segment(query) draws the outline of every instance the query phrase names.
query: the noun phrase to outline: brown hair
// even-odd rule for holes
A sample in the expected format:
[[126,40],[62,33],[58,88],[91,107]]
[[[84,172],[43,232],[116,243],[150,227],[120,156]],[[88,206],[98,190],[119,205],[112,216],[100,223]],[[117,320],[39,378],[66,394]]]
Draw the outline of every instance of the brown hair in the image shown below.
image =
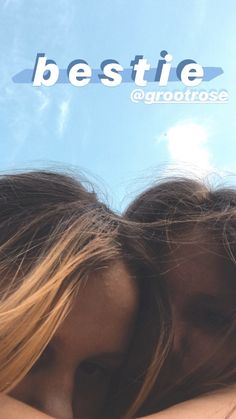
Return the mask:
[[[224,258],[235,272],[236,240],[236,188],[212,188],[200,181],[181,177],[166,179],[161,181],[144,192],[133,201],[125,213],[124,218],[140,226],[140,239],[152,266],[151,275],[155,277],[157,282],[161,272],[163,260],[170,255],[174,245],[190,241],[192,243],[198,239],[196,235],[191,234],[196,228],[204,231],[204,235],[212,241],[212,238],[219,246],[219,252],[218,256]],[[209,369],[207,363],[200,366],[197,370],[186,376],[172,388],[163,392],[161,386],[161,378],[166,366],[164,361],[161,367],[157,356],[168,360],[166,354],[170,353],[171,347],[170,340],[166,339],[166,346],[163,351],[153,355],[152,362],[142,384],[140,394],[136,399],[136,414],[143,415],[151,414],[169,405],[189,399],[197,395],[220,388],[228,384],[236,381],[236,356],[226,360],[224,369],[219,370],[216,365],[215,369]],[[230,339],[230,333],[235,332],[235,321],[223,337],[218,349],[220,351],[226,339]],[[166,307],[169,317],[171,308]],[[173,336],[173,329],[169,330],[169,334]],[[171,324],[171,318],[169,318],[166,324]],[[161,327],[166,327],[163,322]],[[156,369],[155,362],[159,365]]]

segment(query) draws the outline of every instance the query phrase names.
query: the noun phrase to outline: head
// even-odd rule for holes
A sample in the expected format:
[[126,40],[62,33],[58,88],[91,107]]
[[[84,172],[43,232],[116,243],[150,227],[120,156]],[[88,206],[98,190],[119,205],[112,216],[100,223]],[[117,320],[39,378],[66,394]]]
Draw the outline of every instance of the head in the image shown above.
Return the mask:
[[169,353],[161,371],[156,374],[156,379],[143,412],[149,413],[204,392],[209,391],[236,380],[236,329],[235,322],[236,306],[235,253],[236,231],[236,189],[212,189],[200,182],[185,178],[177,178],[163,181],[141,194],[130,206],[125,214],[126,218],[142,225],[142,239],[153,265],[153,275],[162,283],[168,299],[170,320],[172,325],[172,342],[168,349]]
[[124,361],[135,323],[139,299],[138,287],[130,268],[129,251],[125,252],[124,237],[119,219],[103,204],[99,203],[95,193],[86,189],[79,181],[67,175],[50,172],[36,171],[32,172],[1,176],[0,181],[0,319],[1,348],[0,353],[0,388],[14,397],[46,413],[59,419],[81,418],[90,419],[98,418],[105,405],[112,377]]

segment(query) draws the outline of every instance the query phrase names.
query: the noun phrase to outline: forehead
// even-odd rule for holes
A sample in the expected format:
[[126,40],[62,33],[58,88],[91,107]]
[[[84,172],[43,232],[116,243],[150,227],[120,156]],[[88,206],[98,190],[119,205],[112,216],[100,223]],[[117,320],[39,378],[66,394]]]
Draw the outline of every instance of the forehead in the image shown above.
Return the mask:
[[60,340],[63,345],[71,349],[72,345],[76,353],[81,351],[88,357],[97,352],[124,350],[128,342],[138,305],[138,291],[135,279],[130,273],[125,265],[121,262],[116,262],[112,266],[90,275],[86,282],[82,284],[80,288],[72,309],[70,313],[56,334],[56,338]]
[[170,293],[176,296],[180,294],[186,296],[199,293],[214,295],[230,296],[232,292],[236,292],[235,266],[223,256],[219,246],[215,241],[204,236],[204,233],[200,233],[193,239],[186,236],[179,244],[174,247],[172,251],[168,256],[163,272]]

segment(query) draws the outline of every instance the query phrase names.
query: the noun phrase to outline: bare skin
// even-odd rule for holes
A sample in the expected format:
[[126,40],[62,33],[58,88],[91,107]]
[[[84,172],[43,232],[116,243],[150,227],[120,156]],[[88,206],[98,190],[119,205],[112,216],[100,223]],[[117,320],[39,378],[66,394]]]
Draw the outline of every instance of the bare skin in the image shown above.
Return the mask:
[[[9,395],[23,403],[19,404],[14,400],[11,408],[11,401],[7,398],[5,403],[0,403],[0,417],[19,419],[19,411],[27,419],[27,404],[51,417],[59,419],[98,419],[106,399],[112,374],[121,366],[127,351],[138,307],[138,291],[136,283],[126,267],[122,262],[116,262],[112,266],[95,273],[81,286],[77,298],[71,311],[52,339],[44,352],[31,370],[25,377],[13,390]],[[33,413],[29,409],[29,417],[34,418]],[[4,412],[9,409],[11,416]],[[36,418],[41,418],[38,411]],[[43,419],[48,416],[42,415]]]
[[[222,327],[227,326],[228,319],[235,304],[236,292],[235,280],[231,272],[225,278],[222,262],[216,255],[218,250],[213,246],[208,247],[201,236],[199,241],[202,246],[189,245],[182,245],[172,255],[172,261],[166,268],[164,274],[171,300],[175,322],[175,333],[173,362],[175,367],[172,371],[171,379],[175,370],[177,379],[181,374],[186,373],[200,360],[209,352],[206,348],[214,349],[221,333]],[[161,412],[144,418],[146,419],[236,419],[236,412],[232,410],[236,404],[236,389],[228,388],[227,390],[185,402],[172,407]],[[8,399],[7,407],[11,414],[15,413],[12,419],[20,419],[19,412],[23,412],[22,419],[48,419],[53,417],[70,419],[70,416],[46,416],[33,410],[28,411],[29,407],[22,404],[15,409],[15,400]],[[11,417],[3,411],[0,402],[0,416]],[[218,363],[224,362],[224,357],[221,353]],[[27,400],[21,398],[26,404]],[[229,349],[226,348],[228,354]]]
[[182,403],[165,410],[157,414],[152,415],[144,418],[138,418],[141,419],[236,419],[236,388],[230,387],[223,391],[217,392],[213,394],[202,396],[198,398]]
[[1,395],[0,398],[0,417],[4,418],[13,419],[52,419],[52,416],[50,416],[46,415],[41,412],[36,410],[25,404],[16,400],[11,397],[5,395]]
[[[197,398],[172,407],[161,412],[150,416],[139,418],[140,419],[236,419],[236,388],[229,387],[228,389],[217,393]],[[3,395],[0,399],[0,416],[4,418],[13,419],[55,419],[55,417],[46,415],[8,396]]]
[[169,296],[174,326],[174,338],[172,352],[172,356],[165,372],[165,378],[162,383],[162,388],[167,387],[205,362],[209,366],[213,361],[213,367],[217,366],[219,370],[224,367],[229,357],[235,355],[236,339],[235,334],[231,336],[214,356],[212,361],[211,356],[217,348],[225,333],[229,328],[234,317],[236,296],[235,267],[218,255],[219,250],[214,240],[206,237],[203,231],[194,231],[191,235],[182,237],[184,243],[177,246],[172,252],[167,262],[163,267],[162,278]]

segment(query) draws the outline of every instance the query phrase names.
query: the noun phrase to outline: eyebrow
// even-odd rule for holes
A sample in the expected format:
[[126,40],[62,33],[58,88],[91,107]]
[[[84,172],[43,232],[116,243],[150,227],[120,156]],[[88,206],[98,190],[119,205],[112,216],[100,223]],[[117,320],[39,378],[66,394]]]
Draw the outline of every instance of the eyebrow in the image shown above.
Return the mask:
[[205,305],[209,305],[213,307],[219,307],[219,306],[224,308],[224,307],[228,308],[228,302],[226,301],[224,301],[224,295],[222,298],[222,295],[218,295],[202,293],[199,293],[189,298],[189,300],[191,304],[193,303],[197,304],[196,303]]

